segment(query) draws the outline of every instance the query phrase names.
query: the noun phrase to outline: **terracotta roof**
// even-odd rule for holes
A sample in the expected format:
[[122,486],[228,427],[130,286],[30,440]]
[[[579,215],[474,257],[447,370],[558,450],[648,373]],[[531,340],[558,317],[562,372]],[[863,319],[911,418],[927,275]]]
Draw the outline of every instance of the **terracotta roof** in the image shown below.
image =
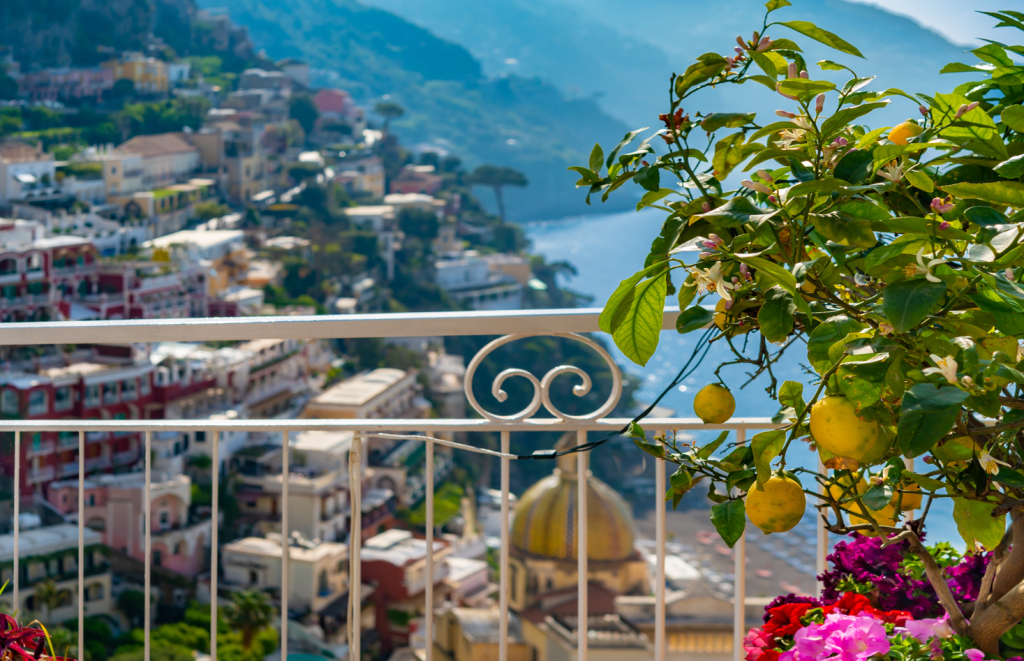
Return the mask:
[[123,153],[134,153],[146,158],[196,151],[195,147],[182,137],[181,133],[164,133],[166,134],[146,135],[136,136],[118,146],[116,151]]
[[[574,586],[550,592],[540,596],[537,604],[523,611],[521,615],[532,622],[539,623],[544,621],[547,616],[569,616],[578,614],[578,588]],[[615,597],[619,594],[609,589],[594,580],[588,582],[587,597],[588,613],[590,617],[607,615],[615,613]]]
[[36,146],[22,142],[0,142],[0,159],[16,162],[42,160],[42,156],[41,152]]

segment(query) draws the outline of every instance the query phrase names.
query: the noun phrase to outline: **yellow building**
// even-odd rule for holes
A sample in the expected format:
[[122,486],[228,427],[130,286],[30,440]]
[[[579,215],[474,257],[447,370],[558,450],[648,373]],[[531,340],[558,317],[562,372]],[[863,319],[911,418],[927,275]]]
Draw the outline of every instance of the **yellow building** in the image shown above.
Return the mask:
[[[434,658],[446,661],[499,661],[499,650],[500,615],[497,608],[482,609],[452,608],[438,615],[435,627]],[[510,613],[508,624],[508,661],[533,661],[533,650],[526,643],[519,620],[514,614]]]
[[136,93],[145,94],[165,94],[168,90],[168,68],[166,63],[155,58],[145,56],[141,53],[135,52],[125,52],[120,59],[104,62],[101,66],[113,70],[115,80],[125,79],[133,81]]
[[314,398],[306,406],[300,417],[325,419],[382,418],[396,419],[424,417],[425,402],[419,398],[420,388],[417,381],[418,372],[414,370],[407,371],[390,368],[380,368],[375,370],[359,374],[338,383]]

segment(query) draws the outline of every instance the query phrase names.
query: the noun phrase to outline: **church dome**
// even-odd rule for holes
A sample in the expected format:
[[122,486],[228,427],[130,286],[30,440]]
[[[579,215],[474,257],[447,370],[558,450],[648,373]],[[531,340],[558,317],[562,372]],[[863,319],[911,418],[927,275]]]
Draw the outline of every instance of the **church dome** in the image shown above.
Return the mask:
[[[576,454],[559,458],[559,468],[529,488],[518,501],[512,527],[512,546],[525,554],[563,561],[576,561],[578,527],[576,513],[578,501]],[[591,475],[587,471],[587,485],[588,559],[592,561],[624,561],[634,553],[634,522],[629,506],[620,495],[606,484]]]

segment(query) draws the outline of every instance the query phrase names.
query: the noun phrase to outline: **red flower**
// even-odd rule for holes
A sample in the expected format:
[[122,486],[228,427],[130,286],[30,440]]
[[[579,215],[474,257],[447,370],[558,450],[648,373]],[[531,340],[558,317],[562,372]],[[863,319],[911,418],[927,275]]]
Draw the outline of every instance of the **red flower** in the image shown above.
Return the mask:
[[779,650],[773,649],[765,649],[762,653],[758,661],[778,661],[780,657],[781,653]]
[[811,604],[803,603],[789,603],[772,608],[768,613],[771,619],[761,628],[765,633],[770,634],[777,638],[793,635],[804,626],[799,619],[815,606]]
[[874,610],[868,598],[861,594],[846,592],[843,597],[832,605],[831,609],[826,606],[826,614],[832,610],[837,610],[844,614],[854,616],[868,609]]
[[900,627],[904,626],[907,620],[913,619],[912,614],[906,611],[894,610],[886,612],[878,612],[878,614],[872,613],[874,615],[879,619],[887,623],[893,624]]

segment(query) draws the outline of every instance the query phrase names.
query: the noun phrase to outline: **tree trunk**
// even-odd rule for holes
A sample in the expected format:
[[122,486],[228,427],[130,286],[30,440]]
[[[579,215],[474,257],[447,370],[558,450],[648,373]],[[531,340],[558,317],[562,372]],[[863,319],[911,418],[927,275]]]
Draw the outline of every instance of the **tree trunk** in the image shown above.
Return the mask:
[[247,628],[243,628],[241,631],[241,640],[243,648],[247,651],[251,649],[254,636],[254,630]]
[[502,186],[500,185],[493,186],[494,190],[500,219],[504,222],[505,220],[505,210],[503,201],[502,190]]

